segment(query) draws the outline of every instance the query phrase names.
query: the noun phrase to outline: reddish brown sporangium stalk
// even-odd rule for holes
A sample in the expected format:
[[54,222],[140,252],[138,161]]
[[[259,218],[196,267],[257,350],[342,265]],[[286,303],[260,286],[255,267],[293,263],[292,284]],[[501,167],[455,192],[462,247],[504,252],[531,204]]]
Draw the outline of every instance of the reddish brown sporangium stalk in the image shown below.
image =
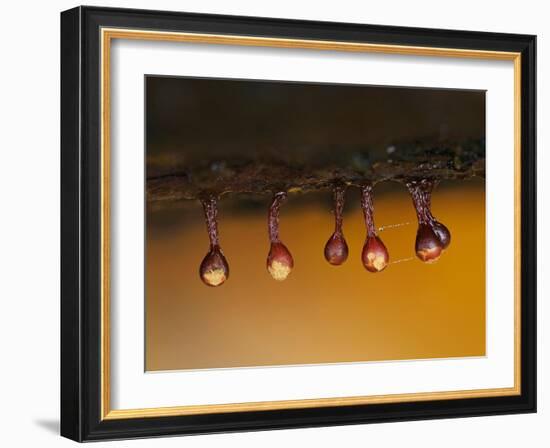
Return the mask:
[[343,212],[345,200],[345,195],[346,189],[345,185],[340,184],[336,184],[333,188],[334,216],[335,216],[335,228],[333,233],[325,245],[324,252],[325,259],[332,265],[341,265],[348,259],[348,246],[343,234],[342,225],[343,227]]
[[367,270],[374,273],[383,271],[387,266],[389,262],[389,254],[387,248],[377,234],[374,222],[374,208],[372,196],[372,185],[364,185],[361,189],[361,204],[367,231],[367,237],[362,252],[362,263]]
[[200,278],[206,285],[214,287],[221,285],[226,281],[229,275],[229,267],[220,246],[217,222],[217,198],[214,196],[209,196],[208,198],[201,200],[203,206],[208,234],[210,243],[210,249],[202,261],[199,270]]
[[267,269],[274,280],[281,281],[286,279],[294,267],[294,261],[289,249],[279,240],[279,218],[280,206],[287,199],[287,194],[284,190],[274,194],[268,213],[268,232],[270,243],[270,248],[267,259]]

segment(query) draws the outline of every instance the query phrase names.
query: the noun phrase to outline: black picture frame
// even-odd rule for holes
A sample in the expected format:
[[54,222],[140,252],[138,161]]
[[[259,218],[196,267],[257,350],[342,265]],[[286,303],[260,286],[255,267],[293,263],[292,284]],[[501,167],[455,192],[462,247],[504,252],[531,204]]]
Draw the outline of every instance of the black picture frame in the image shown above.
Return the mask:
[[[290,20],[90,7],[78,7],[61,13],[61,435],[79,441],[306,427],[536,412],[536,56],[536,36],[526,35]],[[100,31],[102,27],[283,38],[388,44],[411,46],[521,52],[521,313],[521,394],[513,396],[345,406],[109,420],[101,420],[101,383],[100,366],[101,308],[100,235],[101,230],[100,153]]]

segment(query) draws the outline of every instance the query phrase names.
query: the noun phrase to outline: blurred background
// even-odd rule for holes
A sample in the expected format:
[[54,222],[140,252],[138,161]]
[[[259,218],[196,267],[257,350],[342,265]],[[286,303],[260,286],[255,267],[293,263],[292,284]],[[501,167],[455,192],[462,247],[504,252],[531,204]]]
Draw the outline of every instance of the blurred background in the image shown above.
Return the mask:
[[473,139],[482,139],[485,134],[485,91],[391,87],[352,85],[147,76],[146,82],[147,176],[151,177],[185,170],[214,161],[225,160],[229,163],[255,161],[267,161],[316,166],[334,162],[357,163],[357,153],[369,151],[361,156],[374,160],[387,157],[387,149],[395,144],[427,146],[448,143],[459,145]]
[[[390,266],[382,273],[370,274],[362,267],[360,256],[366,233],[357,188],[348,189],[344,218],[344,232],[351,252],[345,265],[333,267],[323,257],[323,249],[334,228],[330,190],[291,195],[281,210],[281,238],[295,257],[295,268],[285,282],[275,282],[265,269],[269,245],[266,218],[270,195],[224,195],[219,204],[219,227],[222,246],[230,267],[230,277],[220,288],[208,288],[199,280],[198,267],[209,246],[201,204],[197,201],[168,202],[159,207],[148,203],[146,254],[146,370],[217,368],[477,356],[485,355],[485,191],[483,179],[443,181],[433,194],[433,214],[452,231],[452,244],[437,263],[428,266],[415,258],[416,215],[406,187],[393,181],[377,184],[374,191],[375,221],[390,254]],[[223,159],[283,161],[288,164],[315,165],[361,151],[380,158],[393,143],[460,141],[485,138],[485,92],[470,91],[147,77],[147,176],[156,176]]]

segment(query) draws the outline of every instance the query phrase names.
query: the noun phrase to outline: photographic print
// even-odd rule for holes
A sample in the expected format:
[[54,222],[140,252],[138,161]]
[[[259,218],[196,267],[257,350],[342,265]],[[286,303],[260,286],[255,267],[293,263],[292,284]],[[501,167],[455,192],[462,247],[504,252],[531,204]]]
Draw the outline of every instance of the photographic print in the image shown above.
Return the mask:
[[536,412],[535,36],[523,35],[84,7],[62,12],[61,259],[61,434],[77,441],[147,437]]
[[234,79],[146,76],[146,241],[145,306],[146,371],[160,371],[474,357],[486,355],[485,238],[485,91]]

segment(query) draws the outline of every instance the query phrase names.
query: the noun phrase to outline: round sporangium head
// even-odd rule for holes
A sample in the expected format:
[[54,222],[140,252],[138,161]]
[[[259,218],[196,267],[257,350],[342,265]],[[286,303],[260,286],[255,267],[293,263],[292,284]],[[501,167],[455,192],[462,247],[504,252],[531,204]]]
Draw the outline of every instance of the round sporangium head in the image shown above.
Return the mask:
[[282,281],[286,279],[292,270],[294,263],[292,255],[284,244],[280,242],[272,242],[267,259],[267,270],[274,279],[278,281]]
[[449,229],[443,224],[438,221],[434,221],[432,224],[432,228],[437,236],[441,242],[442,246],[443,249],[447,249],[450,244],[451,240],[451,235]]
[[326,244],[324,250],[324,254],[325,258],[330,264],[335,265],[341,265],[347,260],[348,256],[348,247],[345,238],[340,234],[334,233],[329,239]]
[[365,268],[370,272],[376,273],[384,270],[387,266],[389,262],[389,254],[387,248],[378,236],[368,236],[362,251],[362,262]]
[[443,248],[442,243],[432,228],[429,224],[420,224],[417,231],[415,246],[416,256],[422,261],[428,263],[432,263],[438,260],[442,252]]
[[224,283],[229,276],[229,269],[228,264],[220,248],[218,247],[214,247],[206,255],[201,263],[199,271],[201,280],[208,286],[215,287]]

